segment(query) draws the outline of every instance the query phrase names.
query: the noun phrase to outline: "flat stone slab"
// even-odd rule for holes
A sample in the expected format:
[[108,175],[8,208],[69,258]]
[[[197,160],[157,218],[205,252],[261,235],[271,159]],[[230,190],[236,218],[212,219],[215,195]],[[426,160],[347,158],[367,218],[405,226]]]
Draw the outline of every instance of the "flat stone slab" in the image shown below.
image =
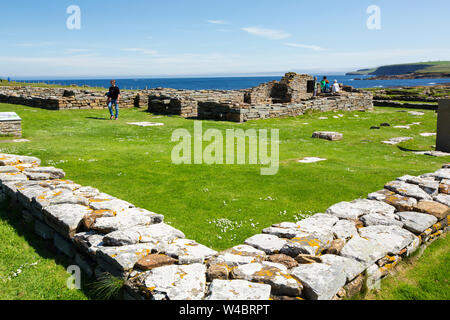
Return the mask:
[[416,111],[409,111],[408,113],[415,116],[421,116],[425,115],[425,113]]
[[398,215],[404,224],[404,228],[416,234],[420,234],[430,227],[435,224],[438,220],[437,218],[431,215],[422,213],[414,212],[399,212]]
[[22,119],[14,112],[0,112],[0,122],[17,121],[21,121]]
[[90,202],[90,207],[95,210],[110,210],[115,212],[118,213],[127,209],[135,207],[131,204],[125,201],[118,199],[91,199]]
[[291,274],[301,281],[304,287],[304,292],[307,298],[313,300],[331,300],[336,294],[346,283],[346,274],[339,269],[323,263],[314,263],[312,264],[304,264],[292,269]]
[[340,255],[344,257],[350,258],[355,260],[361,263],[366,267],[368,267],[386,255],[387,253],[385,249],[366,239],[359,237],[354,237],[349,240],[341,251]]
[[382,143],[392,145],[396,145],[402,142],[403,142],[414,139],[411,137],[396,137],[385,141],[382,141]]
[[440,220],[441,220],[447,217],[450,213],[450,207],[441,203],[433,201],[427,201],[423,200],[425,201],[419,201],[419,202],[414,209],[417,211],[428,214],[434,216]]
[[314,163],[324,161],[328,160],[327,159],[315,157],[306,157],[300,160],[297,161],[300,163]]
[[426,137],[436,136],[438,134],[436,133],[420,133],[421,136]]
[[432,200],[432,197],[417,185],[408,183],[401,181],[393,181],[386,184],[385,188],[403,196],[415,198],[417,200]]
[[211,284],[209,289],[208,300],[253,300],[257,301],[262,300],[269,300],[271,292],[271,286],[266,284],[253,283],[245,280],[214,280]]
[[[116,231],[129,229],[133,227],[140,226],[146,226],[159,223],[163,220],[163,216],[143,209],[137,208],[128,208],[118,212],[117,211],[115,216],[101,217],[96,219],[91,228],[94,230],[105,233],[108,233]],[[110,210],[108,210],[114,212],[116,211]]]
[[162,254],[151,254],[149,255],[144,257],[139,260],[135,265],[136,268],[140,269],[145,271],[164,266],[169,265],[175,264],[176,260],[166,255]]
[[27,164],[32,164],[38,166],[41,164],[41,160],[35,157],[9,154],[0,154],[0,166],[10,165]]
[[336,239],[349,239],[353,237],[354,236],[358,236],[358,232],[356,226],[354,222],[350,220],[343,219],[339,221],[332,227],[332,231]]
[[122,277],[124,274],[124,272],[130,271],[139,260],[144,257],[152,253],[159,250],[159,246],[154,243],[146,243],[144,244],[137,244],[128,246],[112,247],[100,247],[96,252],[97,261],[101,267],[102,267],[112,274],[116,276]]
[[390,216],[389,215],[385,215],[374,213],[366,215],[365,215],[360,218],[360,219],[364,224],[365,226],[386,225],[384,226],[395,225],[401,227],[403,227],[403,222],[399,221],[399,220],[398,216],[394,214]]
[[332,141],[336,141],[341,140],[343,139],[343,135],[342,133],[334,132],[323,131],[313,132],[312,138],[317,138]]
[[357,219],[361,216],[367,214],[375,213],[384,214],[392,214],[395,212],[395,208],[383,202],[375,200],[362,199],[358,199],[351,202],[341,202],[332,206],[325,213],[333,215],[341,219]]
[[234,279],[239,279],[251,281],[253,282],[269,284],[272,288],[272,294],[279,295],[294,296],[300,296],[303,287],[301,283],[290,275],[285,266],[277,264],[272,264],[268,262],[263,263],[253,263],[240,266],[232,270],[232,275]]
[[30,167],[32,168],[27,168],[23,171],[26,175],[31,174],[39,174],[37,173],[43,174],[47,174],[45,175],[49,177],[41,180],[59,179],[63,179],[65,177],[65,173],[63,170],[53,167]]
[[450,153],[443,152],[439,151],[418,151],[413,153],[420,155],[425,155],[437,157],[449,157],[450,155]]
[[450,180],[450,169],[448,168],[442,168],[444,169],[440,169],[433,173],[431,174],[439,180],[448,179]]
[[337,255],[329,254],[320,256],[322,263],[327,264],[338,269],[342,270],[345,274],[348,282],[355,278],[365,270],[365,266],[364,264],[353,259]]
[[81,222],[85,216],[89,214],[92,210],[88,207],[82,205],[74,204],[61,204],[49,206],[44,209],[44,219],[47,224],[59,232],[63,235],[68,238],[72,238],[75,234]]
[[75,246],[81,251],[85,253],[90,255],[95,256],[97,250],[101,247],[103,247],[103,241],[104,235],[97,233],[93,231],[86,232],[82,232],[75,234],[72,240]]
[[359,229],[360,236],[367,239],[384,250],[386,254],[391,253],[395,255],[400,253],[399,252],[403,249],[407,247],[415,238],[414,234],[400,227],[396,226],[371,226],[363,228]]
[[245,240],[245,244],[251,246],[264,252],[267,254],[275,254],[280,252],[280,251],[286,243],[286,239],[281,239],[274,235],[268,234],[257,234]]
[[439,194],[438,196],[434,197],[434,201],[435,201],[450,207],[450,195],[448,194]]
[[160,126],[164,126],[164,124],[162,123],[145,122],[131,122],[133,123],[128,123],[129,125],[133,125],[143,127],[147,127]]
[[230,267],[234,267],[246,264],[257,262],[261,262],[265,260],[266,256],[265,252],[257,249],[251,246],[245,245],[239,245],[229,249],[228,249],[220,253],[214,260],[218,263],[223,263]]
[[[105,245],[112,246],[130,245],[132,244],[143,243],[168,242],[178,238],[184,238],[184,233],[177,229],[164,223],[153,224],[151,217],[145,216],[139,216],[139,218],[132,216],[130,223],[143,223],[139,225],[114,231],[106,235],[103,240]],[[104,219],[104,220],[117,218],[116,216],[111,218],[101,218],[97,219],[94,225],[100,220]],[[97,227],[92,228],[97,230]]]
[[147,289],[152,295],[153,299],[158,300],[199,300],[205,298],[206,286],[206,267],[202,264],[192,264],[190,265],[173,265],[156,268],[149,271],[145,279],[144,283]]
[[210,258],[217,254],[218,252],[212,249],[198,243],[193,240],[185,239],[176,239],[170,242],[164,252],[168,255],[172,257],[177,258],[180,264],[185,264],[204,263],[205,260]]

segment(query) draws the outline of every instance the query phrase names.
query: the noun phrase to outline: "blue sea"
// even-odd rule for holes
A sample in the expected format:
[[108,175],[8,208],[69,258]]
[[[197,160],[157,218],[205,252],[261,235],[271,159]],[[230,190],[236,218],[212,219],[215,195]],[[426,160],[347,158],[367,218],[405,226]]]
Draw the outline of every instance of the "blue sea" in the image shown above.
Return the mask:
[[[167,88],[199,90],[206,89],[229,90],[250,88],[266,82],[275,80],[279,81],[282,76],[261,76],[257,77],[216,77],[194,78],[163,78],[117,79],[117,85],[122,89],[147,89],[159,87]],[[362,76],[328,75],[328,79],[332,82],[336,79],[345,85],[350,85],[356,88],[386,88],[412,86],[423,86],[444,83],[450,83],[450,79],[416,79],[394,80],[357,80],[354,78],[363,78]],[[55,84],[67,86],[74,84],[80,86],[86,85],[92,87],[101,87],[108,88],[110,79],[69,79],[65,80],[16,80],[29,83],[40,83]],[[323,75],[316,75],[320,81]]]

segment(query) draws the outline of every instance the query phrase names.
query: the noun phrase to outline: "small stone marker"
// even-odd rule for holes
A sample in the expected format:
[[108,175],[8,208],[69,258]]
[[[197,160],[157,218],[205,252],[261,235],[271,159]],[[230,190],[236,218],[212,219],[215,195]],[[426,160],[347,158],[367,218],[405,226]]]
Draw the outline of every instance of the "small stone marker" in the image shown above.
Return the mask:
[[334,132],[318,131],[320,132],[314,132],[312,136],[312,138],[316,138],[323,139],[331,141],[336,141],[341,140],[343,139],[343,135],[342,133]]
[[408,125],[401,125],[399,126],[394,126],[394,128],[399,129],[410,129],[410,126]]
[[424,137],[436,136],[436,133],[421,133],[420,135]]
[[0,135],[5,136],[13,136],[20,137],[22,136],[22,132],[21,123],[22,119],[14,112],[0,112]]
[[422,112],[413,111],[409,111],[408,113],[415,116],[422,116],[426,114]]
[[134,125],[142,127],[159,126],[164,126],[164,124],[162,123],[143,122],[137,122],[133,123],[127,123],[130,125]]

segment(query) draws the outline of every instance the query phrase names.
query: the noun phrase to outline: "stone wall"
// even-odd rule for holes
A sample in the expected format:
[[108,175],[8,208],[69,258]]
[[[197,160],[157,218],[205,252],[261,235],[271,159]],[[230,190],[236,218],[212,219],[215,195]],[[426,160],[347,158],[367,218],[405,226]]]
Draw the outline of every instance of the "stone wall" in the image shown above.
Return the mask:
[[[265,83],[253,88],[241,90],[181,90],[160,88],[136,91],[123,91],[120,106],[125,109],[134,107],[147,108],[149,112],[160,114],[178,115],[185,118],[193,118],[219,120],[239,122],[276,117],[301,115],[310,110],[317,111],[372,109],[372,94],[347,87],[339,94],[334,96],[325,94],[313,97],[313,92],[308,92],[308,82],[314,80],[311,76],[303,74],[287,73],[279,82],[275,81]],[[25,105],[35,107],[58,110],[63,109],[89,109],[106,108],[105,92],[89,90],[72,90],[49,88],[21,87],[0,87],[0,102]]]
[[21,120],[18,120],[14,121],[0,121],[0,136],[10,136],[21,137],[22,135],[22,131]]
[[[73,109],[98,109],[107,108],[105,94],[107,90],[103,91],[93,90],[77,90],[58,88],[21,87],[0,87],[0,102],[4,103],[17,104],[33,107],[52,110]],[[120,108],[147,107],[148,101],[145,96],[142,96],[142,92],[134,91],[122,91],[121,95]]]
[[64,178],[65,174],[62,170],[51,167],[40,167],[40,160],[35,157],[0,154],[0,185],[13,207],[19,208],[23,219],[34,226],[36,233],[74,261],[89,276],[99,278],[106,273],[126,279],[124,298],[143,300],[199,300],[203,299],[218,300],[236,299],[244,300],[291,299],[330,300],[353,296],[366,284],[368,288],[376,288],[381,279],[391,273],[400,261],[448,231],[450,207],[450,163],[435,172],[416,177],[407,175],[387,183],[382,190],[369,194],[368,198],[335,204],[324,213],[318,213],[298,222],[283,222],[264,229],[261,233],[248,238],[244,243],[224,251],[218,252],[185,237],[183,232],[164,223],[162,215],[145,210],[93,188],[79,185]]

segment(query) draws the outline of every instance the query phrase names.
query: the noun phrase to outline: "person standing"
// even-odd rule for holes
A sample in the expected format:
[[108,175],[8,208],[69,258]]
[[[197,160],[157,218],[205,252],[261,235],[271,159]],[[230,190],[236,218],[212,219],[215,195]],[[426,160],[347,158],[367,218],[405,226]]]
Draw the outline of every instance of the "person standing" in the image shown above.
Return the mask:
[[[117,120],[119,116],[119,102],[121,94],[118,86],[116,86],[116,82],[115,80],[111,80],[111,87],[109,88],[109,92],[107,93],[108,101],[108,107],[111,117],[110,116],[111,121],[113,119]],[[115,114],[114,114],[112,106],[115,105]]]

